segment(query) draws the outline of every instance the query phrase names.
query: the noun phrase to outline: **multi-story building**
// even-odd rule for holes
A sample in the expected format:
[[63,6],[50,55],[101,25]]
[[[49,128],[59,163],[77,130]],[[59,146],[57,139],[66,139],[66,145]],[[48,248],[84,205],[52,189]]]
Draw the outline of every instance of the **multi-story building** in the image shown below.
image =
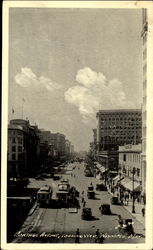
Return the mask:
[[143,185],[142,185],[144,190],[143,191],[144,195],[145,195],[146,177],[146,141],[147,125],[146,121],[147,117],[146,102],[147,104],[147,36],[148,30],[147,13],[147,9],[143,9],[142,18],[142,33],[141,33],[143,44],[143,96],[142,115],[142,156],[142,167],[143,175],[142,173],[143,178],[142,179]]
[[21,119],[15,119],[10,121],[10,123],[8,127],[8,176],[13,177],[25,177],[34,174],[37,169],[37,163],[39,152],[39,139],[35,132],[34,128],[30,125],[29,121]]
[[118,168],[118,147],[122,145],[129,144],[137,144],[141,143],[142,129],[142,114],[140,109],[121,109],[119,110],[100,110],[97,114],[98,123],[97,132],[97,157],[99,161],[105,168],[106,169],[117,170]]
[[70,141],[66,139],[65,142],[65,152],[67,156],[70,156],[71,152],[71,142]]
[[144,197],[142,197],[142,189],[143,191],[142,184],[142,180],[143,176],[142,170],[141,159],[142,145],[140,144],[136,145],[132,145],[128,144],[130,145],[120,146],[119,147],[119,165],[120,169],[119,171],[118,180],[120,185],[120,189],[123,190],[129,190],[127,191],[134,195],[135,199],[137,197],[139,197],[139,199],[143,198],[143,202],[145,203]]

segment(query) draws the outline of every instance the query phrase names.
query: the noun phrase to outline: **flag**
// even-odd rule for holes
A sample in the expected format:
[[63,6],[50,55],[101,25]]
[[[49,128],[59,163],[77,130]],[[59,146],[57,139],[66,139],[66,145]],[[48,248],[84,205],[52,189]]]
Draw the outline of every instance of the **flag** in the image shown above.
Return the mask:
[[12,107],[12,114],[14,114],[14,109]]

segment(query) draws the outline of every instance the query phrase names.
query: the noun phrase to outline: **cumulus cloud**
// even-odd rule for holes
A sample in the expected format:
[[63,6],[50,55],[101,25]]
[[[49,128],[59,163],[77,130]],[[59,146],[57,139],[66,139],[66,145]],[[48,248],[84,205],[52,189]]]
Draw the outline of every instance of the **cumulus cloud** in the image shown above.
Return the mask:
[[72,104],[76,106],[82,116],[84,122],[87,122],[88,118],[95,118],[95,113],[100,109],[107,109],[128,108],[132,108],[133,104],[129,102],[128,101],[126,97],[125,93],[123,89],[123,84],[117,79],[115,79],[108,81],[104,75],[100,72],[98,72],[98,73],[87,67],[86,67],[82,69],[81,69],[77,72],[76,79],[77,84],[74,86],[68,89],[65,93],[65,99],[67,102]]
[[30,68],[26,67],[22,68],[21,67],[21,72],[15,75],[15,79],[16,83],[25,88],[32,87],[36,88],[39,87],[43,87],[47,89],[48,91],[52,92],[52,91],[60,89],[62,87],[57,83],[55,82],[50,79],[43,76],[37,77]]

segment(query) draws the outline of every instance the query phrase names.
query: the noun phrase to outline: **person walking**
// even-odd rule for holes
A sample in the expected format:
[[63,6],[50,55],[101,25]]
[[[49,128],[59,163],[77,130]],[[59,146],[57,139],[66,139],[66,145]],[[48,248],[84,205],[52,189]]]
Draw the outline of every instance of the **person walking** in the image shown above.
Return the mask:
[[96,234],[95,243],[99,242],[100,233],[98,228],[96,231]]
[[144,218],[145,214],[145,208],[143,206],[142,211],[142,215]]
[[77,228],[75,240],[75,243],[80,243],[80,233],[79,228]]
[[83,206],[84,208],[86,204],[86,201],[84,199]]

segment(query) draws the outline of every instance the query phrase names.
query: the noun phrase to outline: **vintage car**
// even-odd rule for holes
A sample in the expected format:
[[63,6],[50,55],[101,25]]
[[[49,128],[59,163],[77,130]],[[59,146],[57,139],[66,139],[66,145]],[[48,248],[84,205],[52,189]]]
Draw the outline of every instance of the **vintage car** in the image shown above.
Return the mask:
[[111,204],[116,205],[120,205],[121,204],[119,200],[118,196],[113,196],[111,199]]
[[99,191],[107,191],[107,187],[102,183],[100,183],[96,185],[96,190]]
[[87,195],[88,199],[94,199],[95,197],[95,192],[93,191],[88,190]]
[[85,220],[91,219],[92,217],[92,213],[91,208],[83,208],[82,211],[81,218]]
[[103,204],[99,207],[99,209],[101,212],[101,214],[108,215],[112,214],[111,213],[110,204],[105,204],[107,203]]

